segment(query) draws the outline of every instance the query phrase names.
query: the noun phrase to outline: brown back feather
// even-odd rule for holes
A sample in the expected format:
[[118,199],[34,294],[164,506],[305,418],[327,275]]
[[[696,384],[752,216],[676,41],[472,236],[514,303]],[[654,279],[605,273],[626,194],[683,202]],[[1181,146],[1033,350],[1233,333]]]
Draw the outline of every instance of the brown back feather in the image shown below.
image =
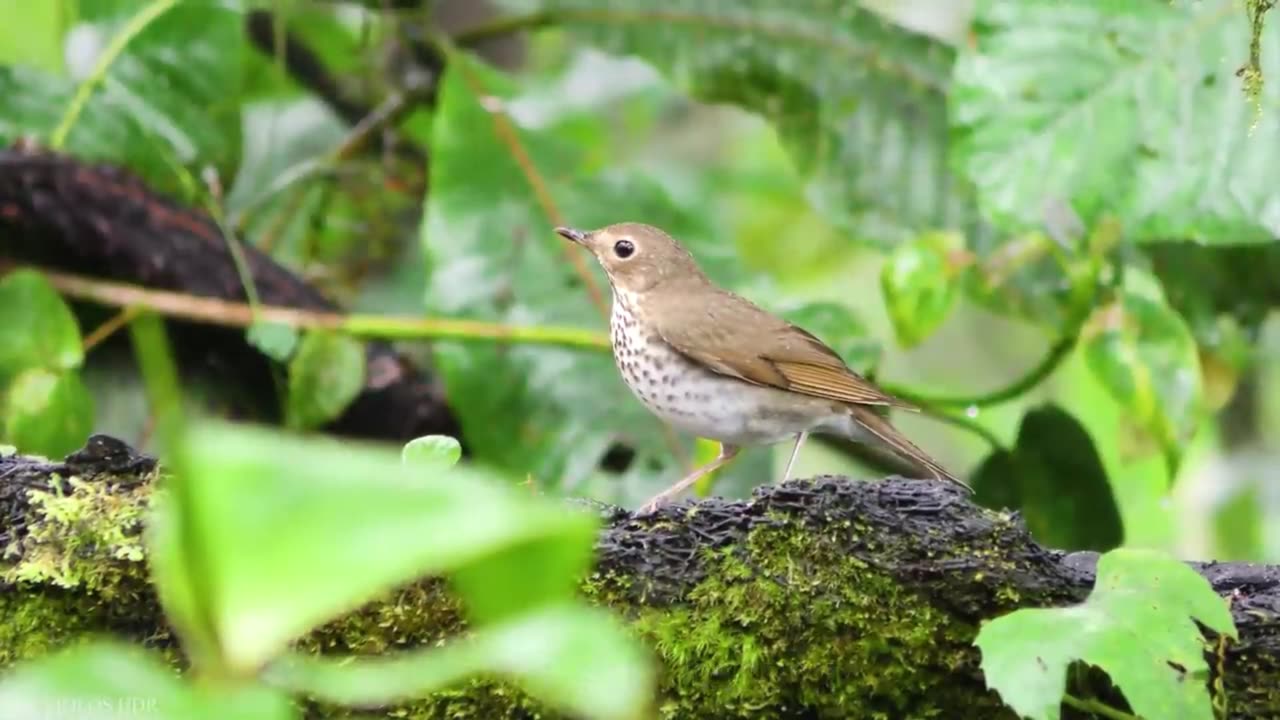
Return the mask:
[[[850,404],[885,406],[916,410],[914,406],[889,395],[849,368],[835,352],[813,334],[771,314],[742,297],[714,287],[701,278],[695,278],[698,287],[691,288],[672,283],[656,290],[644,299],[652,317],[645,317],[663,340],[679,352],[716,372],[758,384]],[[709,299],[698,306],[679,307],[690,295]]]

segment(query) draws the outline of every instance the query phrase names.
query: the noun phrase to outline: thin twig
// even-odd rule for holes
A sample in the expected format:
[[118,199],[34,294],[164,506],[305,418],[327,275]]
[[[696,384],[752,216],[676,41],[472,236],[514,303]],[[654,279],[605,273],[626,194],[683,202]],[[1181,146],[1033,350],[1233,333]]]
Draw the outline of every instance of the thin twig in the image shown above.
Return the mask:
[[54,287],[67,296],[108,306],[123,307],[140,306],[164,316],[228,327],[249,327],[256,321],[274,322],[298,329],[325,329],[341,331],[358,337],[394,340],[439,339],[547,345],[606,352],[609,347],[608,338],[599,332],[571,327],[506,325],[468,320],[348,314],[266,305],[251,306],[245,303],[140,287],[135,285],[99,280],[28,265],[18,265],[0,261],[0,273],[28,267],[43,273]]
[[124,308],[96,328],[92,332],[85,336],[82,342],[83,349],[86,353],[123,327],[141,311],[137,305]]
[[[538,204],[553,227],[567,224],[559,210],[544,179],[532,161],[505,109],[489,105],[484,105],[493,123],[495,133],[505,145],[525,178]],[[601,289],[590,271],[582,254],[568,243],[563,243],[564,251],[583,282],[593,303],[604,317],[609,317],[609,307]],[[450,64],[456,69],[474,96],[479,100],[483,99],[487,94],[481,79],[470,66],[466,58],[444,41],[440,41]]]

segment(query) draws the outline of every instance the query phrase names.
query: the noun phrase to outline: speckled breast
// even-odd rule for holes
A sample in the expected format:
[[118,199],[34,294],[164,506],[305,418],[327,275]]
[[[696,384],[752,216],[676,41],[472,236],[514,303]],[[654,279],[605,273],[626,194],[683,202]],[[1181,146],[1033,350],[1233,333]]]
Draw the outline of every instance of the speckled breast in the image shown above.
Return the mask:
[[779,441],[821,423],[822,418],[815,416],[815,406],[827,404],[739,381],[711,371],[693,362],[675,350],[643,324],[634,307],[635,299],[615,290],[610,326],[614,359],[622,378],[636,397],[653,413],[680,430],[702,437],[737,444],[771,443]]

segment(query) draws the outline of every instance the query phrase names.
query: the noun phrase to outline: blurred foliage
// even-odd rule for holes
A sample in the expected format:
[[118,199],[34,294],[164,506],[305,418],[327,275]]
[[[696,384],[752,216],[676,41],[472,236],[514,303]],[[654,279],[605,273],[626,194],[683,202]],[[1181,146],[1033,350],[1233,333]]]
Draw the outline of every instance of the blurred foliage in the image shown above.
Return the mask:
[[81,446],[92,430],[93,400],[80,375],[84,357],[78,324],[65,302],[39,273],[21,269],[0,279],[0,324],[10,336],[0,346],[0,437],[27,452],[58,458]]
[[[155,659],[116,641],[97,640],[28,664],[0,681],[0,717],[29,718],[35,709],[87,707],[99,712],[125,700],[147,704],[123,709],[162,718],[223,717],[270,720],[300,717],[288,693],[364,707],[425,695],[476,674],[511,677],[539,700],[582,717],[623,720],[641,716],[652,692],[653,676],[643,652],[612,617],[579,601],[573,593],[588,567],[599,519],[587,509],[566,510],[550,500],[527,495],[487,472],[454,466],[449,443],[434,439],[417,442],[412,463],[391,450],[207,421],[188,427],[183,417],[173,363],[159,320],[149,315],[134,321],[132,331],[152,402],[161,412],[163,450],[170,474],[155,489],[146,524],[146,550],[158,597],[200,682],[179,681]],[[443,647],[411,651],[394,658],[293,657],[289,646],[306,633],[412,580],[441,574],[453,581],[470,613],[470,634]],[[443,449],[429,463],[422,460],[424,442]]]
[[[1238,470],[1237,456],[1261,455],[1271,469],[1280,437],[1254,408],[1280,404],[1279,352],[1262,342],[1280,299],[1280,212],[1270,171],[1280,133],[1280,32],[1259,3],[1234,0],[982,0],[974,3],[813,0],[524,0],[405,2],[63,0],[0,5],[0,143],[28,137],[86,159],[118,163],[215,214],[228,234],[254,244],[353,309],[424,313],[500,325],[604,330],[607,289],[600,272],[550,231],[557,223],[589,228],[629,219],[660,225],[685,242],[714,279],[811,329],[862,371],[969,434],[923,422],[920,444],[975,481],[982,502],[1021,511],[1037,538],[1067,548],[1157,545],[1185,555],[1265,559],[1280,512],[1275,471]],[[476,470],[497,481],[632,504],[667,483],[707,446],[671,434],[630,397],[605,353],[494,340],[452,336],[421,351],[445,386]],[[12,272],[0,286],[0,316],[11,337],[0,349],[3,441],[55,456],[77,446],[92,426],[102,388],[85,386],[80,330],[55,292],[32,273]],[[296,430],[313,429],[341,413],[360,388],[362,345],[353,339],[254,323],[249,341],[288,366],[286,415]],[[456,574],[456,587],[496,629],[519,611],[559,597],[582,547],[529,538]],[[740,496],[777,475],[780,457],[761,447],[717,473],[712,492]],[[451,465],[452,445],[435,439],[404,448],[403,467]],[[279,626],[250,654],[259,660],[299,628]],[[329,685],[331,668],[298,666],[291,679]],[[456,668],[490,668],[485,649],[455,655]],[[820,470],[855,470],[858,460],[826,453]],[[530,680],[567,698],[576,691],[560,676]],[[89,653],[49,678],[102,662]],[[293,469],[255,469],[260,483]]]

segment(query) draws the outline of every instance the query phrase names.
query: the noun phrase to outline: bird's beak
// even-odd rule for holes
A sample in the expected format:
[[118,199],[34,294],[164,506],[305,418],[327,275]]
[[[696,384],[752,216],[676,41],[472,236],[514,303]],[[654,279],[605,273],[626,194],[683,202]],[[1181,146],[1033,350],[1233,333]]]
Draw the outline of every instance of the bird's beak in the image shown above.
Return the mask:
[[556,233],[569,240],[579,244],[583,244],[587,235],[582,231],[566,227],[558,227],[554,229]]

